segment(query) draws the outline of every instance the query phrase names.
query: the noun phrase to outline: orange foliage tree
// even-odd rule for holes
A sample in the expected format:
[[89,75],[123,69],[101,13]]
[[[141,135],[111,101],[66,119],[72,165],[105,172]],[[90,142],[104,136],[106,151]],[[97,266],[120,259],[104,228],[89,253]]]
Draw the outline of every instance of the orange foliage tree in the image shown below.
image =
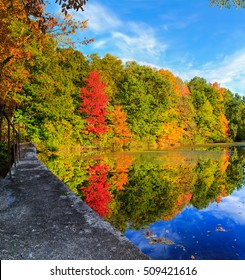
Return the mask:
[[[49,43],[51,39],[67,44],[74,45],[69,36],[73,34],[79,29],[83,30],[86,26],[87,22],[85,21],[82,22],[74,20],[69,14],[60,18],[56,18],[45,12],[45,1],[41,0],[0,0],[0,87],[0,102],[13,107],[17,105],[21,102],[21,97],[17,95],[22,91],[22,87],[23,83],[28,81],[29,71],[26,62],[31,59],[37,48],[42,51],[43,46]],[[93,40],[84,39],[83,43],[88,43]],[[72,4],[70,0],[68,4]]]
[[113,110],[107,114],[108,123],[109,133],[111,133],[113,137],[113,141],[112,146],[113,144],[113,150],[117,149],[117,147],[120,147],[128,142],[132,141],[132,134],[128,127],[127,128],[126,117],[126,113],[122,111],[122,107],[120,106],[115,105]]
[[180,78],[176,77],[168,70],[161,69],[157,72],[161,75],[161,77],[169,82],[169,95],[171,102],[171,107],[167,108],[164,114],[164,121],[162,125],[162,132],[157,138],[157,142],[159,147],[167,145],[172,145],[178,143],[182,143],[185,138],[187,142],[192,142],[192,137],[190,132],[191,128],[191,120],[193,117],[193,111],[190,107],[191,102],[189,100],[190,92],[187,86]]

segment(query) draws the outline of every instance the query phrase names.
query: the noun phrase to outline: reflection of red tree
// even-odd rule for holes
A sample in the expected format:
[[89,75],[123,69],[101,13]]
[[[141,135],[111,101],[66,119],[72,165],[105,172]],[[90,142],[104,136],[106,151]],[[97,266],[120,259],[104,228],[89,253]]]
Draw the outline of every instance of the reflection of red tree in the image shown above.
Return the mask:
[[109,208],[109,204],[111,197],[109,190],[110,185],[107,182],[108,169],[107,165],[104,165],[98,164],[88,170],[90,177],[88,178],[89,184],[87,187],[82,187],[81,189],[85,198],[85,203],[86,203],[102,217],[106,217],[105,216],[110,214]]

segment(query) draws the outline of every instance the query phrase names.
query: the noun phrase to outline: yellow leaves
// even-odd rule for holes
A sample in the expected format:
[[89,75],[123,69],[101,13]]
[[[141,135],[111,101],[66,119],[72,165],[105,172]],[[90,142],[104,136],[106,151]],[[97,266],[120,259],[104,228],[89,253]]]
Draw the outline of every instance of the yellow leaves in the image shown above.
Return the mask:
[[167,122],[162,124],[162,133],[159,137],[158,135],[158,145],[160,146],[168,144],[173,144],[180,143],[180,140],[184,133],[184,132],[183,128],[179,127],[176,123],[171,122]]
[[111,179],[112,184],[116,186],[116,190],[119,191],[124,190],[124,186],[127,182],[128,181],[128,177],[127,173],[118,173],[120,174],[115,174]]
[[224,100],[225,90],[226,92],[225,88],[221,88],[220,85],[220,83],[219,85],[216,81],[213,85],[212,83],[211,85],[214,89],[218,95],[219,97],[219,101],[224,101]]

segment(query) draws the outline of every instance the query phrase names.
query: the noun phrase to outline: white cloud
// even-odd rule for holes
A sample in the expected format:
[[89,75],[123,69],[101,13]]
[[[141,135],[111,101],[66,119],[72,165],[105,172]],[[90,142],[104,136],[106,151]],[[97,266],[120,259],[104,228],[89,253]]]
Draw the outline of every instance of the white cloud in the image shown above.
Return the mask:
[[243,49],[231,54],[233,55],[226,56],[221,60],[217,62],[209,62],[204,65],[199,67],[199,69],[195,69],[188,67],[183,71],[177,71],[179,76],[183,79],[190,79],[196,76],[204,77],[208,82],[217,82],[221,84],[221,86],[231,90],[233,93],[237,93],[245,95],[245,49]]
[[222,218],[230,219],[237,223],[238,224],[244,225],[245,223],[245,203],[244,205],[245,197],[245,190],[244,188],[238,191],[234,191],[233,194],[227,197],[223,198],[222,202],[218,204],[218,208],[215,203],[211,204],[208,208],[201,211],[202,212],[212,212],[212,214],[218,218]]
[[89,5],[89,9],[86,9],[85,12],[81,12],[79,13],[80,17],[89,19],[88,27],[95,33],[108,32],[112,30],[121,26],[122,24],[121,20],[119,19],[115,13],[106,7],[99,4],[90,3]]
[[126,26],[127,31],[123,32],[115,31],[111,33],[114,40],[114,43],[120,51],[121,56],[126,56],[133,57],[136,59],[148,58],[156,60],[162,52],[163,52],[167,49],[167,45],[159,40],[156,35],[154,29],[144,24],[132,22]]
[[88,31],[94,32],[95,43],[91,45],[92,49],[103,53],[107,48],[107,52],[109,52],[119,57],[132,57],[136,60],[148,60],[150,64],[156,63],[162,53],[164,53],[167,48],[167,44],[163,42],[159,39],[155,29],[146,23],[135,21],[126,21],[111,10],[105,6],[97,3],[91,3],[86,11],[77,14],[82,20],[89,18],[88,25]]

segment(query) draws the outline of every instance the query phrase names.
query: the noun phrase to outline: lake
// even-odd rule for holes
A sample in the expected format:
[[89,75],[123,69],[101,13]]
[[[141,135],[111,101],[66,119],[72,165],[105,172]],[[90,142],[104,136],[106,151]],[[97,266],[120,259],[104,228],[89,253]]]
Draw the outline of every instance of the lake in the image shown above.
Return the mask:
[[180,148],[164,151],[105,153],[83,156],[78,159],[68,155],[57,157],[51,157],[45,164],[95,211],[119,230],[139,248],[152,259],[173,260],[188,260],[192,259],[205,260],[234,260],[245,259],[245,187],[244,183],[245,147],[241,143],[240,147],[226,146]]

